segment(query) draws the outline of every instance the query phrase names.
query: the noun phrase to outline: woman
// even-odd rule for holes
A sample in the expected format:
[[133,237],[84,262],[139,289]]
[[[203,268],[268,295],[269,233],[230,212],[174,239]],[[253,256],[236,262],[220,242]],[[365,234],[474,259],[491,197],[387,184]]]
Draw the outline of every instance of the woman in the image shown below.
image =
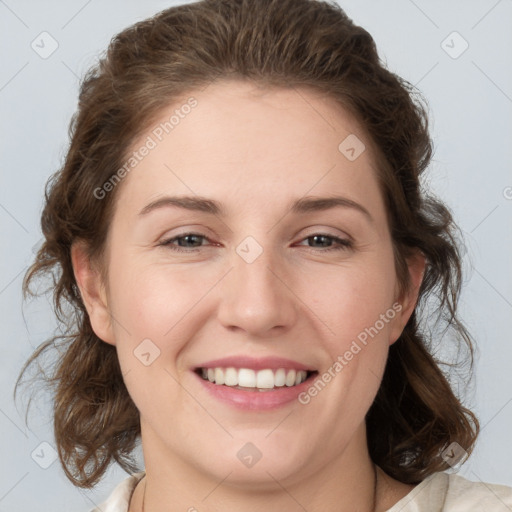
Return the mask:
[[[25,280],[26,290],[35,276],[57,271],[54,294],[58,315],[69,302],[73,311],[52,380],[55,385],[55,433],[60,459],[68,477],[76,486],[93,487],[113,460],[130,472],[136,471],[129,457],[140,437],[146,469],[125,480],[97,510],[143,512],[186,510],[388,511],[493,510],[512,506],[512,490],[503,486],[473,483],[443,470],[458,467],[472,451],[479,427],[475,416],[459,402],[428,348],[429,339],[420,323],[419,307],[437,297],[439,314],[469,350],[472,342],[456,313],[461,280],[460,260],[451,213],[442,203],[420,190],[420,178],[432,156],[426,114],[408,84],[382,67],[372,38],[334,5],[310,0],[208,0],[167,10],[118,34],[100,64],[84,79],[66,162],[49,185],[41,224],[46,240]],[[33,355],[32,362],[55,343],[53,339]]]

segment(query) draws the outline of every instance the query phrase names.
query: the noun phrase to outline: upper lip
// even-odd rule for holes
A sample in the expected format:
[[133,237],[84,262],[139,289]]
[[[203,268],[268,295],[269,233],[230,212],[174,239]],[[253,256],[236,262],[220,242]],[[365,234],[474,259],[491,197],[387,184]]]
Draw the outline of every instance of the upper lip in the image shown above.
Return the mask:
[[201,368],[226,368],[233,367],[238,369],[243,368],[256,370],[271,369],[276,370],[280,368],[310,371],[314,371],[314,369],[306,365],[293,360],[279,357],[270,357],[256,358],[249,356],[240,355],[238,356],[232,356],[213,360],[202,363],[196,366],[196,369]]

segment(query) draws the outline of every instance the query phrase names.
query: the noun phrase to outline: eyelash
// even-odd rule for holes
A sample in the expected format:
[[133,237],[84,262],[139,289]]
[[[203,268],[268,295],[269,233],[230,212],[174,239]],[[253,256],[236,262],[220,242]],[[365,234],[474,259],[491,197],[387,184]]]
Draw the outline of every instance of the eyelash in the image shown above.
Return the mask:
[[[343,239],[335,236],[322,233],[315,233],[303,239],[304,240],[312,239],[318,236],[331,239],[339,245],[335,247],[321,248],[310,248],[314,250],[316,249],[322,252],[326,252],[353,249],[353,242],[347,239]],[[184,249],[172,244],[174,242],[189,236],[193,236],[202,238],[206,240],[210,240],[206,236],[199,233],[190,232],[165,240],[158,244],[160,246],[167,247],[176,252],[188,253],[195,252],[203,246],[193,247],[188,249]]]

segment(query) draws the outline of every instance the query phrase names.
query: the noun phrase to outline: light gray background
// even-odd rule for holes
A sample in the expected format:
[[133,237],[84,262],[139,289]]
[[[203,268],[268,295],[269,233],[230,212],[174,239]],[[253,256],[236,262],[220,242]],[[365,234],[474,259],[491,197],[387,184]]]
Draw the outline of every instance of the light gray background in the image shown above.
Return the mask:
[[[391,69],[419,87],[430,103],[433,138],[436,150],[427,184],[450,205],[467,240],[466,279],[461,303],[463,316],[479,344],[475,389],[467,393],[484,427],[475,454],[460,472],[468,478],[512,485],[510,428],[512,424],[512,338],[512,236],[512,2],[508,0],[451,1],[401,0],[386,1],[348,0],[341,3],[349,15],[373,35],[381,54]],[[61,512],[86,511],[106,497],[116,483],[127,475],[115,468],[93,492],[78,491],[66,479],[57,461],[44,470],[40,465],[51,463],[51,449],[41,443],[54,445],[47,396],[42,395],[26,428],[22,403],[16,407],[12,399],[13,384],[21,366],[35,347],[50,335],[56,325],[47,301],[41,300],[21,306],[21,279],[41,239],[39,224],[44,182],[60,166],[66,149],[68,124],[77,102],[78,80],[119,30],[174,4],[170,1],[88,0],[56,1],[0,0],[1,73],[0,77],[1,155],[0,219],[1,238],[0,307],[2,321],[0,425],[1,432],[0,511],[14,512],[31,510]],[[44,60],[30,46],[43,30],[48,32],[60,45],[52,55]],[[466,40],[469,48],[455,59]],[[464,40],[451,34],[456,30]]]

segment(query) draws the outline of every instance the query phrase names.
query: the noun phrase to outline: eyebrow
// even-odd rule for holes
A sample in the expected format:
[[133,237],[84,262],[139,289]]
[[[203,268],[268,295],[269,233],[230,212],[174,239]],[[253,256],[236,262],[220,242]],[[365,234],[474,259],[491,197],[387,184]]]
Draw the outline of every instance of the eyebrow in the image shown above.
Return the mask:
[[347,198],[339,196],[331,196],[327,197],[305,197],[300,199],[293,203],[291,211],[298,214],[316,211],[323,211],[338,207],[348,208],[356,210],[365,215],[366,218],[371,222],[373,222],[373,218],[367,209],[359,203]]
[[[197,211],[220,216],[224,216],[225,212],[222,206],[216,201],[200,196],[165,196],[146,205],[139,213],[140,216],[146,215],[155,210],[165,207],[176,207],[192,211]],[[373,222],[373,218],[367,209],[360,204],[350,199],[339,196],[331,196],[327,197],[306,197],[298,199],[292,204],[290,209],[293,214],[300,214],[323,211],[338,207],[349,208],[361,212],[371,222]]]
[[215,215],[223,215],[223,210],[219,203],[213,200],[198,196],[165,196],[146,205],[139,213],[139,215],[145,215],[159,208],[172,206],[193,211],[198,211]]

